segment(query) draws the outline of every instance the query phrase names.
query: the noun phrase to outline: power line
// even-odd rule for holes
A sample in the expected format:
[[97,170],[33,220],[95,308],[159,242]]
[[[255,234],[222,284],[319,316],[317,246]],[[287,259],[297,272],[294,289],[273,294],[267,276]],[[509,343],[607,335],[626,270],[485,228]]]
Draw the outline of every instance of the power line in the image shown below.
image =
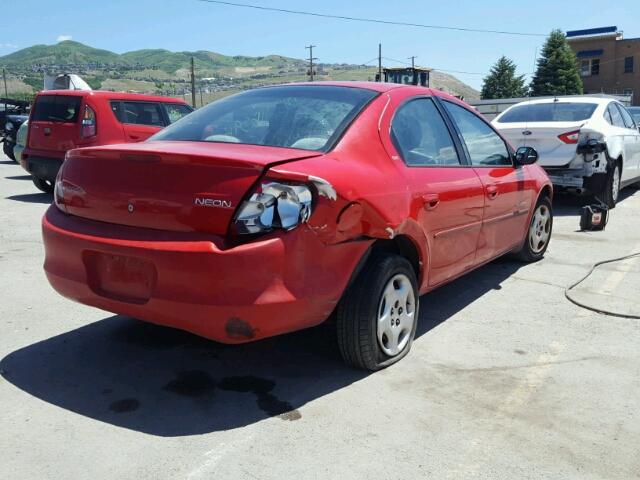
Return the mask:
[[229,6],[255,9],[259,10],[300,15],[335,19],[362,22],[401,26],[405,26],[418,28],[433,29],[479,33],[509,35],[522,36],[544,37],[548,34],[536,33],[531,33],[483,29],[446,26],[384,20],[378,19],[319,13],[315,12],[269,7],[252,4],[231,2],[220,0],[196,0],[202,2]]

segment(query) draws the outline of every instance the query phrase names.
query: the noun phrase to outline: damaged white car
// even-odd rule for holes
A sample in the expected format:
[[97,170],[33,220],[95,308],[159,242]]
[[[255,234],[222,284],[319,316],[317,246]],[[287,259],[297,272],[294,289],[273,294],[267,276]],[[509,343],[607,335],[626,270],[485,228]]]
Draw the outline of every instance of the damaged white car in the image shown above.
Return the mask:
[[588,97],[567,97],[563,98],[548,98],[523,102],[510,107],[492,121],[493,125],[517,148],[521,146],[533,147],[539,154],[539,163],[546,171],[554,185],[560,189],[592,194],[610,207],[615,207],[621,188],[640,181],[640,130],[632,116],[622,104],[610,98]]

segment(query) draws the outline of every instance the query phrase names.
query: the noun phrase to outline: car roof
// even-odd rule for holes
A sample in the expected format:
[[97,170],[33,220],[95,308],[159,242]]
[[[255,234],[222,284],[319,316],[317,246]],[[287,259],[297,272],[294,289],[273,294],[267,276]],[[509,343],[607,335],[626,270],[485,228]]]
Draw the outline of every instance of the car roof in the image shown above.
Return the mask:
[[515,105],[530,104],[559,103],[594,103],[600,105],[607,104],[613,101],[618,101],[614,98],[610,98],[581,96],[571,96],[569,97],[550,97],[539,99],[534,99],[526,100]]
[[319,81],[315,82],[300,82],[276,85],[271,86],[291,86],[295,85],[314,86],[333,86],[357,88],[372,90],[379,92],[385,92],[394,89],[407,86],[408,85],[380,82],[358,81]]
[[38,96],[51,95],[57,95],[74,96],[87,97],[102,98],[118,100],[129,100],[148,101],[185,104],[187,103],[182,99],[171,97],[134,93],[112,91],[92,90],[46,90],[39,92]]
[[382,82],[360,81],[320,81],[316,82],[301,82],[282,84],[278,84],[262,87],[265,88],[287,86],[333,86],[366,89],[382,93],[388,92],[394,90],[410,90],[416,95],[427,95],[436,96],[459,103],[468,107],[468,105],[456,97],[444,91],[420,86]]

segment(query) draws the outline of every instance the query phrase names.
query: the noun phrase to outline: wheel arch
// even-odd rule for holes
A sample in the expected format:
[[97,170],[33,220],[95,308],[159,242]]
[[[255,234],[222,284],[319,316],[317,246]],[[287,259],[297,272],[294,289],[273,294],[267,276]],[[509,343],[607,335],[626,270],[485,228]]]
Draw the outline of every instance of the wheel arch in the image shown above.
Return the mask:
[[407,259],[413,268],[418,282],[419,290],[422,283],[425,270],[420,250],[409,235],[400,234],[391,239],[376,239],[364,254],[358,263],[349,281],[348,285],[352,284],[369,260],[377,253],[393,253],[401,256]]

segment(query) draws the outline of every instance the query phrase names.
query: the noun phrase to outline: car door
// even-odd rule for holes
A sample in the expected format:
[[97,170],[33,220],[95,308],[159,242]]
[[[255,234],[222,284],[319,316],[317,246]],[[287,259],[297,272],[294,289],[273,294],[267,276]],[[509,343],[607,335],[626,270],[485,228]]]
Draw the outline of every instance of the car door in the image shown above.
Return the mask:
[[483,185],[474,170],[465,164],[465,158],[460,145],[436,102],[431,97],[413,97],[398,106],[390,126],[390,136],[394,152],[390,152],[392,159],[402,162],[401,169],[407,180],[417,221],[425,234],[429,256],[428,285],[432,286],[442,283],[468,269],[474,264],[476,247],[481,228],[484,203]]
[[123,108],[124,120],[123,127],[126,141],[133,142],[143,141],[160,130],[165,127],[165,122],[163,112],[159,103],[153,102],[129,101],[122,101]]
[[619,109],[625,126],[624,147],[626,155],[623,162],[623,169],[621,179],[623,182],[633,180],[640,177],[640,133],[631,115],[622,104],[616,104],[616,107]]
[[533,195],[534,189],[533,181],[527,177],[524,169],[515,167],[510,149],[505,142],[485,120],[470,110],[458,104],[448,101],[442,101],[444,106],[456,128],[471,165],[483,184],[485,204],[483,215],[483,223],[477,246],[476,263],[483,263],[512,249],[522,242],[528,223],[528,216],[534,199]]

